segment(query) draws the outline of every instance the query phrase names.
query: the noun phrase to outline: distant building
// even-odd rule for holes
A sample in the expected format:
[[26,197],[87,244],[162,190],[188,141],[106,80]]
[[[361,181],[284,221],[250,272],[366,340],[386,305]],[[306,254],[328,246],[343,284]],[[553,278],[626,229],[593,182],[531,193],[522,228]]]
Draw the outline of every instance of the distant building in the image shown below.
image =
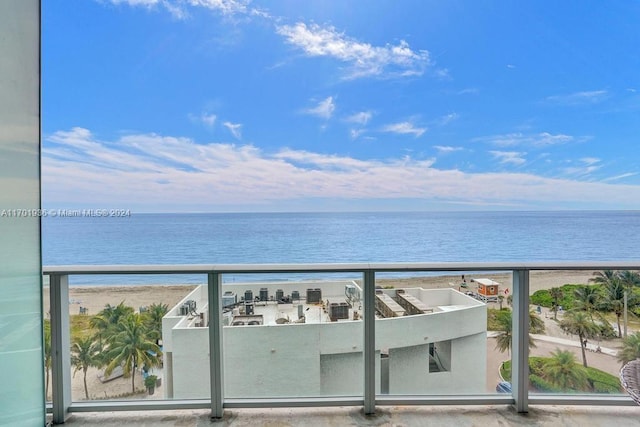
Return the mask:
[[479,279],[474,279],[472,280],[478,284],[478,289],[477,296],[481,301],[486,302],[498,302],[499,287],[499,283],[492,280],[484,278]]
[[[223,315],[224,391],[227,398],[268,397],[341,396],[361,395],[363,391],[363,322],[362,289],[354,282],[350,281],[263,284],[223,284]],[[377,289],[376,294],[376,348],[377,392],[384,394],[429,394],[484,393],[486,388],[486,305],[453,289],[438,289],[406,288],[402,289]],[[194,290],[167,313],[163,320],[164,380],[165,398],[205,398],[210,396],[207,303],[207,285],[202,285]]]

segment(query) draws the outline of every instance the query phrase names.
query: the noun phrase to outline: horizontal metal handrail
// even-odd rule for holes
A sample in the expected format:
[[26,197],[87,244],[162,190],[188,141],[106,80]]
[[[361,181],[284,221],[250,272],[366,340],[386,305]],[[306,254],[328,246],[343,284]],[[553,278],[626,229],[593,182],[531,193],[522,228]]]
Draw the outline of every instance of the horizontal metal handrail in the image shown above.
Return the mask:
[[547,270],[635,270],[640,269],[640,260],[635,261],[553,261],[531,262],[436,262],[414,263],[327,263],[277,264],[172,264],[138,265],[70,265],[43,266],[43,275],[87,275],[110,274],[206,274],[211,272],[241,274],[246,273],[274,273],[361,272],[365,271],[386,272],[400,272],[495,271],[522,270],[538,271]]

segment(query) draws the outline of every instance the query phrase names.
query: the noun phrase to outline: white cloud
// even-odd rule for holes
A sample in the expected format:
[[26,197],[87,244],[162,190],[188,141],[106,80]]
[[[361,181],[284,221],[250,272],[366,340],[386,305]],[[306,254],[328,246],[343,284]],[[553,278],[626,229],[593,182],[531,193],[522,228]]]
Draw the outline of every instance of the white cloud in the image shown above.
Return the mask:
[[350,68],[348,77],[353,78],[369,76],[402,76],[421,75],[429,64],[429,53],[425,50],[414,51],[410,48],[408,43],[403,40],[397,45],[374,46],[370,44],[358,41],[339,32],[332,26],[321,26],[317,24],[306,25],[305,23],[299,22],[293,25],[282,25],[277,27],[277,33],[286,38],[287,42],[299,48],[308,56],[322,56],[331,57],[348,64]]
[[633,176],[635,176],[639,174],[637,173],[626,173],[611,177],[601,180],[601,182],[606,182],[615,181]]
[[350,137],[353,139],[358,139],[365,131],[365,129],[350,129],[349,132]]
[[578,159],[578,165],[569,167],[563,169],[563,172],[567,175],[571,176],[584,177],[590,175],[598,170],[602,167],[600,159],[591,157],[586,157]]
[[362,111],[353,114],[347,117],[346,117],[345,121],[363,126],[367,125],[367,124],[372,117],[372,115],[373,115],[371,111]]
[[517,133],[503,134],[474,138],[473,141],[489,143],[498,146],[525,146],[542,147],[567,143],[578,140],[582,141],[586,137],[576,138],[570,135],[558,134],[553,134],[545,132],[534,134],[529,134]]
[[122,207],[143,211],[225,210],[240,207],[251,210],[258,206],[276,210],[283,202],[304,208],[310,200],[339,200],[351,203],[366,199],[388,203],[394,200],[416,199],[445,201],[466,204],[515,204],[537,206],[547,203],[559,207],[585,203],[597,206],[637,209],[640,205],[640,185],[634,185],[583,181],[578,178],[564,179],[542,177],[527,173],[493,172],[470,173],[434,168],[434,159],[422,160],[407,157],[381,160],[363,159],[288,149],[269,154],[253,146],[214,143],[199,144],[190,139],[152,134],[132,134],[108,141],[100,141],[88,129],[74,128],[68,131],[58,131],[44,140],[42,167],[43,203],[46,208],[75,206]]
[[153,6],[160,3],[160,0],[110,0],[111,2],[112,3],[117,5],[120,4],[127,4],[131,6],[147,6],[145,7]]
[[556,95],[547,97],[546,100],[550,102],[565,105],[571,105],[594,104],[603,101],[608,95],[608,91],[604,90],[598,90],[594,91],[585,91],[562,95]]
[[463,147],[443,146],[437,145],[433,147],[439,152],[444,154],[445,153],[449,153],[463,150]]
[[176,18],[183,19],[188,16],[187,6],[194,7],[200,7],[214,11],[226,16],[240,15],[259,15],[266,16],[265,13],[257,9],[253,9],[248,7],[251,2],[250,0],[108,0],[115,5],[124,4],[134,7],[144,7],[151,8],[155,6],[162,6],[172,15]]
[[456,113],[450,113],[441,117],[437,120],[437,123],[442,126],[446,125],[458,119],[459,115]]
[[335,110],[336,106],[333,98],[334,97],[330,96],[325,99],[321,101],[314,107],[304,110],[305,113],[311,115],[319,117],[327,120],[331,118]]
[[526,163],[526,159],[522,156],[526,155],[526,153],[519,152],[505,151],[490,151],[490,155],[491,154],[502,164],[506,164],[521,165]]
[[201,113],[203,114],[200,117],[200,121],[206,126],[211,128],[216,124],[216,120],[218,117],[214,114]]
[[218,11],[225,15],[230,15],[238,13],[247,13],[248,9],[248,5],[251,1],[233,0],[188,0],[188,2],[191,6],[202,7],[212,10]]
[[223,125],[224,126],[228,129],[235,138],[239,140],[241,139],[241,132],[242,124],[234,124],[230,122],[224,122]]
[[600,162],[601,160],[598,158],[590,157],[586,157],[580,159],[581,162],[587,165],[592,165]]
[[419,137],[424,134],[427,130],[427,128],[420,127],[416,127],[413,123],[406,121],[397,123],[389,124],[383,127],[382,130],[384,132],[396,133],[401,134],[412,134],[416,137]]

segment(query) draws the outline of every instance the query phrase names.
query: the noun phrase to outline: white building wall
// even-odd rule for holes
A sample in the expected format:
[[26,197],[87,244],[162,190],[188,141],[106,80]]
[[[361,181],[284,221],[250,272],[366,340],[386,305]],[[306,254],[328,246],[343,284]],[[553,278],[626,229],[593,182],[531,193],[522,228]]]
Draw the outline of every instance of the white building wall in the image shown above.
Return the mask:
[[[178,398],[206,398],[210,397],[209,366],[209,351],[208,328],[182,328],[174,330],[173,338],[172,367],[173,379],[172,383],[173,397]],[[171,381],[171,378],[166,378],[165,381]]]
[[[225,396],[238,398],[259,397],[293,397],[339,395],[361,395],[363,388],[362,380],[363,364],[363,321],[348,321],[327,323],[229,327],[223,327],[224,375]],[[415,296],[432,306],[434,302],[454,309],[430,314],[389,319],[376,320],[376,349],[390,352],[390,393],[407,394],[477,393],[486,391],[486,306],[453,290],[444,289],[433,291],[415,290]],[[209,397],[209,367],[208,328],[186,328],[182,322],[172,329],[165,332],[165,351],[171,350],[173,379],[173,396],[177,398]],[[450,372],[428,373],[428,343],[450,342]],[[380,361],[378,356],[376,371],[380,373]],[[380,374],[375,388],[380,391]]]

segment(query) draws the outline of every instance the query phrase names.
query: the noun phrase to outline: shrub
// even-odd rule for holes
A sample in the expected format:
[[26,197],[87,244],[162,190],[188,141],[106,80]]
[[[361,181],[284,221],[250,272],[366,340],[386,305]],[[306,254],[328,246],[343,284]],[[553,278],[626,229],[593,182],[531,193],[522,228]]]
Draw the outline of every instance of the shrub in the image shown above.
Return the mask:
[[[573,284],[566,284],[560,287],[560,288],[564,296],[559,300],[558,304],[563,307],[564,310],[569,310],[573,308],[574,294],[576,289],[583,287],[585,285]],[[530,301],[532,305],[537,305],[551,309],[553,304],[553,300],[548,289],[535,291],[531,296]],[[593,286],[600,286],[598,285],[590,285]]]
[[587,371],[588,380],[594,392],[599,393],[619,393],[621,390],[621,385],[618,377],[612,375],[597,369],[590,367],[586,369]]
[[[585,369],[590,390],[576,390],[573,392],[592,392],[606,394],[616,394],[621,392],[621,385],[619,379],[615,376],[594,368],[589,367]],[[529,379],[530,385],[540,392],[561,393],[571,393],[572,391],[563,390],[552,384],[543,378],[544,372],[544,363],[549,358],[539,357],[529,357],[529,364],[530,374]],[[511,381],[511,361],[505,361],[500,368],[500,372],[505,381]]]
[[540,376],[534,374],[530,374],[529,378],[530,384],[534,387],[539,391],[544,392],[548,392],[557,393],[564,392],[564,390],[548,382]]
[[498,331],[502,330],[501,324],[498,320],[498,316],[500,316],[500,313],[507,311],[511,311],[507,308],[503,308],[503,310],[492,308],[487,308],[487,330],[494,331]]

